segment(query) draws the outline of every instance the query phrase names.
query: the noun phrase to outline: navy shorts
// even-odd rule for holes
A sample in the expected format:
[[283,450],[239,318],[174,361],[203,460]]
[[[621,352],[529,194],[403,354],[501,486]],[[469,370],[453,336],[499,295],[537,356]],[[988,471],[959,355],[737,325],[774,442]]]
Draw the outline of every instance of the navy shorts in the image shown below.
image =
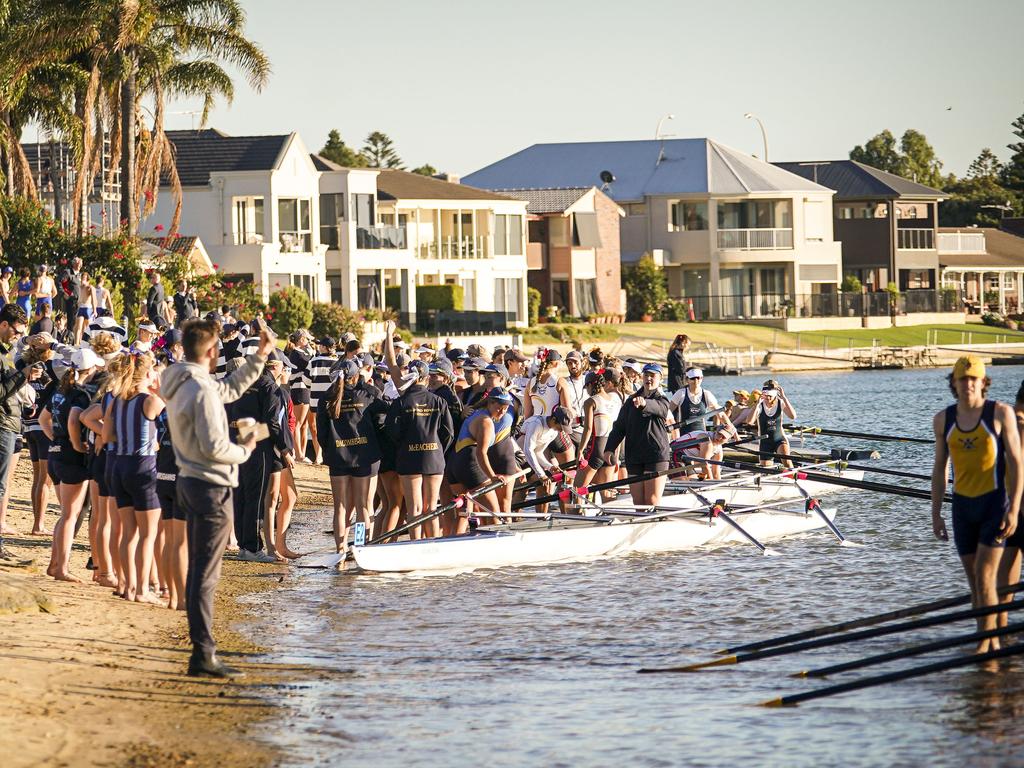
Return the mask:
[[160,509],[160,503],[156,491],[157,476],[155,455],[143,456],[121,455],[117,457],[111,477],[112,482],[109,490],[116,499],[118,508],[132,507],[137,511]]
[[[85,483],[90,479],[89,469],[85,466],[84,455],[72,450],[71,456],[65,457],[62,446],[55,444],[51,446],[48,461],[48,471],[55,483],[74,485]],[[65,458],[71,459],[66,461]]]
[[107,479],[106,466],[108,462],[108,451],[104,449],[98,454],[94,455],[91,465],[91,478],[96,482],[99,497],[107,497],[111,496]]
[[587,447],[583,452],[582,457],[586,459],[589,468],[596,470],[601,468],[605,465],[603,457],[606,449],[607,436],[593,436]]
[[450,481],[467,489],[474,489],[488,482],[490,478],[485,473],[477,459],[475,446],[469,446],[457,452],[454,457]]
[[184,512],[177,503],[176,496],[176,482],[172,478],[171,480],[163,479],[161,474],[158,478],[156,484],[156,492],[159,502],[162,520],[174,520],[185,521],[186,517]]
[[310,405],[310,392],[308,388],[298,388],[296,389],[291,389],[290,392],[291,401],[293,405]]
[[962,556],[975,554],[978,544],[996,548],[1004,547],[1005,543],[996,540],[1007,505],[1005,490],[997,490],[978,497],[964,497],[954,493],[952,503],[952,521],[954,541],[958,554]]
[[338,466],[334,465],[329,467],[329,477],[352,477],[361,478],[375,476],[379,473],[380,462],[378,461],[369,465],[352,467],[346,466]]
[[81,317],[87,320],[91,320],[93,315],[92,309],[88,307],[80,307],[76,314],[77,317]]
[[633,464],[626,464],[627,475],[631,477],[657,472],[664,472],[669,469],[669,461],[661,461],[657,462],[652,462]]
[[512,475],[519,471],[519,467],[516,458],[516,442],[510,437],[492,445],[488,450],[487,455],[491,467],[496,474],[503,475]]
[[29,448],[30,459],[32,462],[47,461],[51,442],[44,432],[40,429],[26,432],[24,436]]

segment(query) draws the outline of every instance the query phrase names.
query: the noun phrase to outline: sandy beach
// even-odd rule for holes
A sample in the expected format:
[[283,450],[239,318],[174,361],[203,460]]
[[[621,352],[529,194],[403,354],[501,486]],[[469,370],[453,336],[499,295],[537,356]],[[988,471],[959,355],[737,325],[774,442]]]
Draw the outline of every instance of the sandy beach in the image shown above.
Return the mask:
[[[221,655],[248,674],[240,684],[190,678],[184,674],[190,649],[184,613],[120,600],[103,587],[56,582],[45,575],[51,539],[18,535],[7,539],[8,546],[22,558],[35,560],[28,568],[0,568],[0,634],[5,662],[0,673],[0,752],[5,766],[216,766],[257,768],[277,763],[280,756],[256,739],[255,735],[274,714],[275,700],[288,694],[289,677],[310,670],[262,663],[259,648],[234,630],[256,608],[238,603],[241,596],[272,589],[288,578],[288,567],[227,560],[217,595],[216,634]],[[31,530],[30,467],[25,453],[16,471],[6,525],[19,533]],[[315,491],[324,468],[299,466],[300,508],[324,503],[324,497]],[[88,556],[87,525],[83,525],[73,549],[73,571],[85,580],[92,576],[85,568]],[[54,500],[45,525],[51,530],[57,514]],[[12,601],[25,603],[14,613],[8,603]],[[301,524],[301,510],[293,520]]]

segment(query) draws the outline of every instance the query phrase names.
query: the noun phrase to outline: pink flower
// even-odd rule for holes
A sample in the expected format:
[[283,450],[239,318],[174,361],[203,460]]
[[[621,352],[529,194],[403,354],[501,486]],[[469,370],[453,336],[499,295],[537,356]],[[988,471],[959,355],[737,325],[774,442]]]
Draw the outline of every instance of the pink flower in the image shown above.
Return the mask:
[[231,289],[234,287],[234,283],[232,282],[227,282],[224,284],[226,289]]
[[219,265],[215,263],[212,264],[213,269],[217,270],[219,269]]
[[154,228],[156,232],[160,232],[164,231],[164,229],[163,225],[158,224]]

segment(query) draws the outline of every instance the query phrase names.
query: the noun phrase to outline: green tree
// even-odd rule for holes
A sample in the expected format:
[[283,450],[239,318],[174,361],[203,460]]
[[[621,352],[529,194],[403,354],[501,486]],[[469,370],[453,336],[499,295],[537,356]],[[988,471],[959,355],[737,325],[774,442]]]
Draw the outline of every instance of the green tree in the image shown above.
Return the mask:
[[299,328],[308,328],[313,320],[313,302],[305,291],[296,286],[288,286],[271,294],[268,306],[268,317],[275,332],[279,335],[284,336]]
[[656,264],[650,256],[644,256],[625,274],[623,283],[627,293],[627,320],[638,320],[644,315],[653,315],[661,304],[667,299],[666,280],[663,269]]
[[1024,113],[1011,124],[1013,129],[1012,133],[1019,140],[1006,146],[1014,153],[1008,163],[1002,168],[1001,175],[1002,184],[1008,189],[1012,190],[1020,196],[1024,197]]
[[366,166],[366,160],[359,152],[346,145],[337,129],[330,129],[325,144],[319,153],[322,157],[344,167],[353,168]]
[[922,133],[913,129],[907,129],[901,138],[900,144],[901,154],[899,175],[924,185],[939,189],[944,181],[941,172],[942,164],[937,158],[933,148]]
[[405,167],[395,149],[392,139],[385,133],[378,131],[373,131],[367,137],[361,152],[368,166],[376,168],[389,168],[401,170]]
[[970,165],[967,172],[967,178],[974,179],[990,179],[997,180],[1002,171],[1002,164],[990,148],[985,147],[979,155]]
[[871,166],[880,170],[898,174],[901,169],[901,158],[897,148],[896,139],[890,131],[886,129],[870,139],[863,145],[855,146],[849,155],[850,159]]
[[411,170],[412,173],[430,177],[435,176],[439,173],[436,168],[429,164],[425,164]]

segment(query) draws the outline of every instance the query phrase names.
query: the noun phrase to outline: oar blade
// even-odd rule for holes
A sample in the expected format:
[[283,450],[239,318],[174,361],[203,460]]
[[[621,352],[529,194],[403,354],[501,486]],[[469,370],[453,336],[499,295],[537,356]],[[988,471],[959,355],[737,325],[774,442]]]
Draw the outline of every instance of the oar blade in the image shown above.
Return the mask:
[[713,667],[731,665],[738,663],[738,659],[736,655],[699,663],[675,667],[655,668],[640,668],[637,673],[646,674],[671,673],[685,673],[696,672]]

